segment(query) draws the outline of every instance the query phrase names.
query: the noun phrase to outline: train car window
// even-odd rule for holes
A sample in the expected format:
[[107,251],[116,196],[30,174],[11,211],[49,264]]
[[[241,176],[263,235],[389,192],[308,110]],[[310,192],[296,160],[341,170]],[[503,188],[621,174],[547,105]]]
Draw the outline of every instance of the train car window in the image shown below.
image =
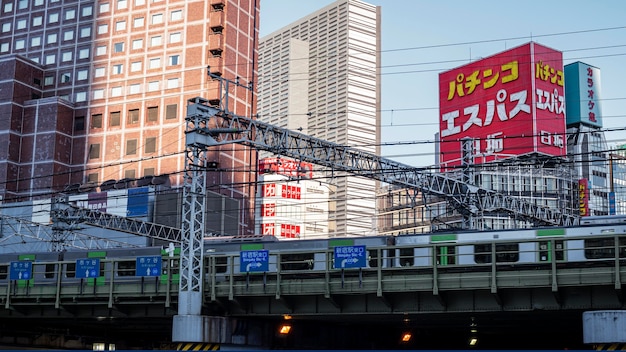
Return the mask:
[[437,247],[437,263],[440,265],[452,265],[456,264],[456,247],[454,246],[439,246],[441,247]]
[[314,253],[298,253],[296,254],[285,254],[281,255],[280,264],[281,270],[289,271],[290,270],[312,270],[314,265]]
[[45,267],[44,277],[47,278],[54,278],[55,276],[56,268],[56,264],[46,264]]
[[374,268],[378,267],[378,251],[376,250],[368,250],[368,264],[370,268]]
[[401,266],[413,266],[414,264],[414,248],[412,247],[410,248],[401,248],[399,249],[400,263]]
[[76,273],[76,264],[74,263],[68,263],[64,265],[66,265],[65,276],[68,278],[74,278]]
[[[584,240],[585,256],[586,259],[604,259],[615,258],[615,242],[613,238],[593,238]],[[619,244],[619,254],[620,258],[626,258],[626,239],[620,237]]]
[[[496,258],[496,263],[513,263],[519,261],[519,245],[516,243],[506,243],[502,244],[495,244]],[[492,244],[481,244],[479,245],[474,245],[474,258],[476,263],[483,264],[491,263],[492,261],[491,252]]]
[[8,265],[0,265],[0,279],[3,280],[7,278],[8,276]]
[[564,240],[557,240],[553,242],[551,241],[539,241],[539,261],[551,261],[552,251],[552,246],[554,243],[554,253],[556,261],[562,261],[565,259],[564,246]]
[[121,276],[119,277],[126,276],[135,276],[136,274],[136,260],[123,260],[125,261],[121,261],[117,262],[117,276]]

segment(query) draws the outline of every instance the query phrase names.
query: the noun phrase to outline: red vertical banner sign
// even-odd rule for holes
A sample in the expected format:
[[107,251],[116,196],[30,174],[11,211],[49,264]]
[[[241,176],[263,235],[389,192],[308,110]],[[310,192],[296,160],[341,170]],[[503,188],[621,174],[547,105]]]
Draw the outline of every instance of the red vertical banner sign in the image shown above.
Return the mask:
[[589,194],[588,179],[580,179],[578,184],[579,186],[579,208],[580,216],[589,216]]

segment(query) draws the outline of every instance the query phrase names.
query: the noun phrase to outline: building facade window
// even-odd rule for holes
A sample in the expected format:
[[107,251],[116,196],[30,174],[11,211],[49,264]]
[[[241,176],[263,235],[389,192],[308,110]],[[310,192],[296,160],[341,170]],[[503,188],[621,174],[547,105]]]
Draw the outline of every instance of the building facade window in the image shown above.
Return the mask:
[[98,159],[100,156],[100,144],[91,144],[89,148],[89,159]]
[[137,151],[137,139],[128,139],[126,143],[126,155],[136,155]]
[[93,8],[90,4],[89,6],[84,6],[82,9],[82,16],[85,17],[91,16],[93,13]]
[[154,59],[150,59],[149,64],[149,68],[152,69],[160,68],[161,65],[160,64],[161,61],[160,58],[152,58]]
[[149,137],[145,139],[145,153],[152,153],[156,152],[156,137]]
[[141,49],[143,46],[143,39],[137,39],[132,41],[132,49],[134,50]]
[[109,126],[113,127],[120,126],[120,121],[121,113],[118,111],[114,112],[112,112],[110,113],[110,117]]
[[84,27],[80,29],[80,36],[81,38],[85,38],[90,37],[91,33],[91,28],[89,27]]
[[142,67],[142,65],[141,61],[136,61],[138,62],[132,62],[131,64],[130,71],[132,72],[136,72],[141,71]]
[[139,109],[133,109],[128,111],[128,117],[127,124],[131,125],[133,124],[137,124],[139,121]]
[[91,128],[102,128],[103,116],[102,114],[93,114],[91,120]]
[[154,91],[158,91],[159,89],[159,81],[152,81],[148,83],[148,91],[152,92]]
[[176,10],[171,12],[170,19],[172,21],[177,21],[182,20],[182,10]]
[[170,104],[166,106],[166,114],[165,118],[168,119],[176,119],[177,117],[177,104]]
[[129,87],[129,94],[137,94],[141,93],[141,88],[140,84],[131,84]]
[[112,87],[111,90],[111,97],[120,97],[122,94],[122,87],[120,86],[116,86],[118,87]]
[[150,44],[152,47],[161,45],[162,43],[162,37],[160,36],[152,36],[151,39]]
[[154,122],[158,121],[158,107],[148,107],[147,110],[147,116],[146,120],[149,122]]
[[77,71],[77,80],[86,80],[88,77],[88,70],[81,70]]
[[159,24],[163,23],[163,15],[161,14],[154,14],[153,16],[152,14],[151,24]]

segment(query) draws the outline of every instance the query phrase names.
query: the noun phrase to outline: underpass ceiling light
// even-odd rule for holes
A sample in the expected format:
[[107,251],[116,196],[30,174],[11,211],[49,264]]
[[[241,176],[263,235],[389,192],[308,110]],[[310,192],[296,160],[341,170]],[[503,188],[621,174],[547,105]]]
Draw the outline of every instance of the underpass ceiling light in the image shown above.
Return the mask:
[[410,341],[412,337],[412,334],[409,332],[405,332],[402,334],[401,341],[405,343],[406,343]]
[[279,333],[282,335],[286,335],[290,333],[291,327],[291,325],[287,324],[282,324],[279,329]]

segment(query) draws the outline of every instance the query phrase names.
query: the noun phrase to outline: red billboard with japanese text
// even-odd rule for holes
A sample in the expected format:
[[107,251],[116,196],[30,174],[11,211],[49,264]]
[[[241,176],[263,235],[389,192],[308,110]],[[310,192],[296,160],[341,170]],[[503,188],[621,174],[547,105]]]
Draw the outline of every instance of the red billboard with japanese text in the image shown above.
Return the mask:
[[462,163],[461,140],[467,138],[473,139],[473,154],[470,159],[472,164],[476,164],[534,153],[555,156],[564,156],[566,152],[565,124],[564,82],[562,52],[532,42],[439,74],[440,125],[440,161],[442,171],[448,171]]

